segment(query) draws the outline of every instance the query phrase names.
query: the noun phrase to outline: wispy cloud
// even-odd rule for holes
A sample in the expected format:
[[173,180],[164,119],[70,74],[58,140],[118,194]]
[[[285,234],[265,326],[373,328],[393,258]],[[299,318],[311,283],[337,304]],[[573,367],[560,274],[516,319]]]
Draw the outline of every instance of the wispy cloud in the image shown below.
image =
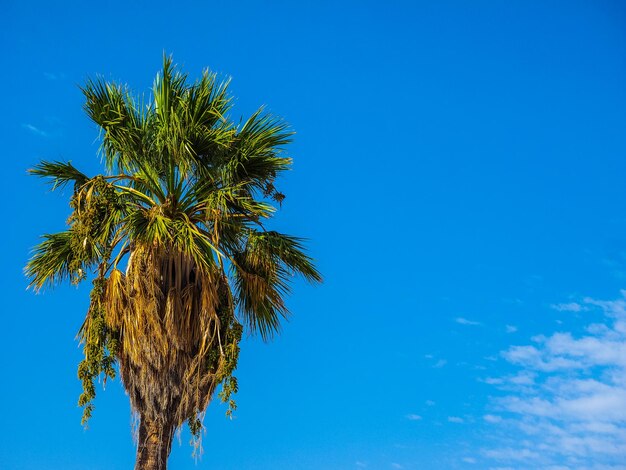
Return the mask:
[[486,422],[491,423],[498,423],[502,422],[502,417],[500,416],[489,414],[485,415],[484,414],[483,418]]
[[46,79],[54,81],[57,80],[61,80],[65,78],[65,74],[64,73],[60,73],[44,72],[43,74]]
[[588,310],[588,307],[575,302],[568,303],[564,303],[552,304],[551,308],[558,311],[573,312],[578,312]]
[[440,359],[431,366],[434,368],[442,368],[447,364],[447,360],[443,359]]
[[406,414],[406,419],[410,420],[411,421],[417,421],[422,420],[422,416],[415,414],[408,414],[407,416]]
[[474,321],[461,317],[457,317],[456,319],[455,317],[455,322],[462,325],[475,326],[481,325],[481,323],[476,321]]
[[483,457],[512,468],[625,469],[626,449],[626,292],[622,291],[622,299],[603,301],[587,298],[581,303],[556,304],[551,307],[560,311],[578,311],[596,309],[604,313],[606,323],[590,324],[578,331],[562,331],[532,338],[533,344],[511,346],[501,354],[504,359],[519,368],[518,373],[509,376],[492,378],[484,380],[506,393],[491,402],[496,413],[483,416],[484,421],[491,426],[494,445],[482,450]]
[[517,326],[511,325],[506,325],[505,330],[508,333],[514,333],[518,331],[518,330]]
[[430,367],[435,368],[440,368],[444,367],[447,363],[447,360],[441,358],[437,359],[437,357],[433,354],[427,354],[423,357],[429,361],[433,361],[430,365]]
[[528,448],[512,448],[504,448],[488,450],[483,451],[485,456],[492,459],[508,461],[529,461],[536,460],[540,457],[539,453]]
[[31,124],[22,124],[22,127],[39,136],[44,137],[49,137],[48,133],[42,130]]
[[447,420],[449,421],[447,422],[455,423],[459,424],[464,423],[464,419],[460,417],[454,416],[449,416]]

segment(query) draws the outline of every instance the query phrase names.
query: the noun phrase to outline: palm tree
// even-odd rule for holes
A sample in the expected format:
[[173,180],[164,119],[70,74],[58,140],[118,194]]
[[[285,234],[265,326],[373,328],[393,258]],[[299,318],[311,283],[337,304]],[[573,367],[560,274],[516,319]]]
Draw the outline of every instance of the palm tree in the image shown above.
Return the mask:
[[93,282],[89,308],[79,334],[85,357],[77,369],[84,388],[78,403],[84,407],[83,422],[92,415],[96,379],[114,378],[118,369],[139,422],[136,469],[165,469],[174,432],[186,422],[199,445],[202,418],[217,386],[221,385],[220,398],[229,404],[227,415],[236,407],[231,395],[237,391],[236,368],[243,327],[268,339],[280,328],[280,319],[288,314],[284,299],[295,273],[314,283],[322,280],[310,257],[305,254],[301,239],[266,229],[266,224],[285,197],[274,186],[275,179],[292,164],[283,151],[292,134],[282,121],[259,109],[246,122],[236,124],[228,117],[232,103],[227,83],[206,70],[194,84],[166,58],[154,84],[152,100],[146,104],[132,96],[127,87],[99,79],[88,81],[82,90],[86,99],[85,112],[100,127],[105,174],[89,177],[67,162],[40,162],[30,173],[50,179],[54,188],[73,185],[67,231],[45,235],[25,269],[35,290],[67,280],[77,284],[91,276]]

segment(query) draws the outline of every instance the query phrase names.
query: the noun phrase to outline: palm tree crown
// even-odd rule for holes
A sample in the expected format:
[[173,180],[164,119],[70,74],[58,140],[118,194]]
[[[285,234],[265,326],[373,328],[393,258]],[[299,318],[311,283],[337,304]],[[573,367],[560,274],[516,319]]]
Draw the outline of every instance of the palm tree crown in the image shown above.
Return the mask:
[[[73,185],[67,231],[45,235],[25,269],[34,289],[68,280],[77,284],[93,273],[90,307],[79,333],[86,356],[77,369],[84,389],[78,403],[84,407],[84,421],[90,417],[95,396],[95,378],[114,377],[117,363],[132,406],[140,418],[137,468],[164,467],[173,431],[188,421],[193,434],[199,438],[202,416],[217,385],[222,385],[221,398],[234,408],[231,394],[238,389],[234,374],[243,326],[267,339],[279,329],[281,318],[288,314],[284,298],[294,273],[314,283],[322,280],[298,238],[265,229],[265,225],[285,197],[274,186],[275,179],[292,164],[283,151],[292,134],[283,122],[260,109],[244,122],[236,125],[229,117],[232,103],[227,82],[206,71],[194,84],[165,57],[162,72],[158,74],[153,87],[153,99],[145,104],[134,98],[126,87],[100,79],[88,81],[82,90],[86,99],[85,112],[100,127],[106,174],[88,177],[68,162],[41,162],[30,173],[52,179],[53,188]],[[155,451],[147,444],[152,438],[157,443]]]

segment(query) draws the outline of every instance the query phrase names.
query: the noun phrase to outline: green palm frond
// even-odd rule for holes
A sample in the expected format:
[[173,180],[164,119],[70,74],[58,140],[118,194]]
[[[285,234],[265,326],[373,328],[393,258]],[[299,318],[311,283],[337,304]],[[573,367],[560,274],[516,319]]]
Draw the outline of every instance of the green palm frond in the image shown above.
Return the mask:
[[184,102],[187,114],[186,119],[186,124],[200,131],[210,130],[220,122],[226,122],[228,113],[232,105],[232,99],[228,94],[228,87],[230,83],[230,79],[219,81],[216,73],[212,73],[204,69],[201,79],[188,89],[187,93],[184,96]]
[[160,119],[163,124],[167,124],[170,117],[175,115],[181,104],[184,96],[188,89],[187,82],[187,74],[179,72],[174,64],[172,58],[164,55],[163,60],[163,69],[161,73],[157,74],[153,87],[154,102],[156,114]]
[[102,145],[107,169],[111,170],[116,169],[123,172],[141,167],[148,154],[146,147],[148,142],[144,141],[146,129],[149,125],[144,114],[144,110],[138,109],[134,100],[125,86],[107,82],[102,77],[94,80],[88,80],[85,86],[81,88],[86,100],[84,108],[88,116],[103,130]]
[[231,270],[231,275],[234,280],[234,289],[237,305],[245,323],[252,332],[259,333],[263,339],[267,340],[280,330],[280,319],[287,317],[289,313],[283,298],[288,288],[280,274],[280,266],[272,259],[264,259],[262,263],[255,262],[254,256],[247,252],[234,254]]
[[74,282],[81,280],[85,274],[84,270],[77,254],[73,248],[72,239],[72,234],[69,230],[53,234],[47,234],[43,236],[44,240],[34,248],[34,252],[32,257],[26,266],[25,271],[26,275],[31,279],[29,287],[31,287],[38,291],[46,285],[53,286],[67,280]]
[[286,268],[295,274],[302,275],[308,282],[321,282],[322,278],[319,272],[315,267],[312,258],[306,254],[303,244],[303,239],[283,234],[273,231],[261,232],[255,231],[251,231],[248,236],[248,253],[260,262],[270,258],[278,261]]
[[310,282],[321,282],[321,276],[314,266],[311,258],[304,253],[301,239],[274,232],[260,232],[250,229],[244,249],[233,256],[232,274],[235,279],[235,290],[238,303],[244,318],[250,329],[258,332],[266,339],[272,336],[279,328],[281,317],[286,317],[289,313],[284,302],[284,297],[289,291],[289,284],[294,273],[301,275]]
[[43,160],[28,171],[29,173],[38,176],[51,179],[53,190],[60,187],[61,188],[70,183],[74,183],[74,188],[77,189],[86,183],[89,179],[88,177],[77,169],[69,162],[52,161],[52,162]]
[[223,177],[225,181],[234,182],[249,181],[257,189],[264,190],[268,182],[273,181],[282,172],[288,169],[291,163],[291,159],[283,155],[283,147],[290,142],[293,133],[285,122],[269,114],[264,114],[264,109],[260,108],[239,129],[232,145],[231,156],[224,167]]
[[217,186],[209,182],[194,184],[186,197],[181,202],[182,207],[188,207],[193,212],[199,211],[205,214],[204,220],[212,220],[218,213],[221,219],[226,219],[230,217],[243,217],[250,221],[255,221],[265,218],[270,218],[275,211],[274,207],[264,201],[254,199],[247,189],[248,181],[228,186]]

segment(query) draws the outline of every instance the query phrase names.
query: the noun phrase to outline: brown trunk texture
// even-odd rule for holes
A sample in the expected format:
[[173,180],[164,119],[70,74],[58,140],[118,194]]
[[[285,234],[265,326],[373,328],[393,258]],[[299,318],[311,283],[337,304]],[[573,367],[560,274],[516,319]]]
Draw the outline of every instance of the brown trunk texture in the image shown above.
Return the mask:
[[143,415],[140,419],[138,438],[138,444],[135,470],[167,470],[167,460],[171,449],[171,445],[174,431],[174,426],[160,421],[146,419]]

